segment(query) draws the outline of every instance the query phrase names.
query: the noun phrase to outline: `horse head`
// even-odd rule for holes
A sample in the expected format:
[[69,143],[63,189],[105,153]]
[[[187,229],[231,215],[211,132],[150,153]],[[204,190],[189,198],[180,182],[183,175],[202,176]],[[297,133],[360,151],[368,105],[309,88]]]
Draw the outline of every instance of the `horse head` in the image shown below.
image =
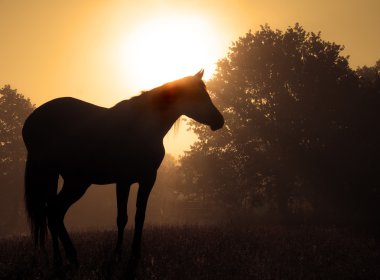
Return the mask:
[[208,92],[207,92],[205,84],[202,79],[204,73],[203,69],[193,76],[189,76],[168,84],[168,89],[172,88],[173,95],[176,96],[179,113],[188,116],[196,121],[209,126],[214,131],[223,127],[224,123],[224,118],[217,108],[216,108],[211,99]]

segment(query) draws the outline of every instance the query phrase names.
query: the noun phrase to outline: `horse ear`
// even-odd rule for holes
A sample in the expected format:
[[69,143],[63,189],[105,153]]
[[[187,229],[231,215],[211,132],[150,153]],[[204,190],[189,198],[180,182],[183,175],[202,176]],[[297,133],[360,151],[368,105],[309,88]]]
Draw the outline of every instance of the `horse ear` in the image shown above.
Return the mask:
[[202,79],[204,73],[204,69],[202,68],[199,72],[194,75],[196,77],[200,79]]

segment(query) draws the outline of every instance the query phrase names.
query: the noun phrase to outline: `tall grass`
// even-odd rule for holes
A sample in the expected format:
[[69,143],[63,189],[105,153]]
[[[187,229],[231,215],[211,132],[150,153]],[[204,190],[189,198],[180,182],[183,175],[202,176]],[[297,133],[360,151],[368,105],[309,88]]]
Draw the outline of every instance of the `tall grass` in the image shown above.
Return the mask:
[[[358,233],[352,230],[329,227],[304,227],[260,226],[240,228],[234,227],[215,227],[184,226],[180,227],[147,227],[144,232],[142,252],[142,256],[136,270],[136,279],[303,279],[380,279],[380,248],[378,240],[373,236]],[[77,271],[68,265],[63,266],[60,274],[53,269],[50,245],[48,241],[46,254],[41,250],[35,251],[29,237],[14,237],[0,240],[0,279],[124,279],[128,272],[127,264],[130,251],[129,247],[132,233],[129,229],[126,233],[125,255],[122,260],[116,261],[113,252],[115,243],[116,233],[111,231],[74,232],[72,236],[78,251],[78,256],[81,266]]]

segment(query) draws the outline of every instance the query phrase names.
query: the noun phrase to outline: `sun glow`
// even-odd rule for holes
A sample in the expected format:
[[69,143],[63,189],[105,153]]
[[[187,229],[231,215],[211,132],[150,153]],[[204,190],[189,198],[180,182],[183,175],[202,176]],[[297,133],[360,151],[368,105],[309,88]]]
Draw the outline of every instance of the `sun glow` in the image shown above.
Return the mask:
[[120,73],[125,76],[139,89],[149,89],[171,80],[177,79],[197,72],[201,68],[205,68],[205,79],[210,77],[215,68],[215,63],[218,58],[217,45],[215,35],[210,25],[207,21],[199,17],[181,16],[165,16],[152,19],[138,26],[119,43],[118,60],[117,62],[120,68]]

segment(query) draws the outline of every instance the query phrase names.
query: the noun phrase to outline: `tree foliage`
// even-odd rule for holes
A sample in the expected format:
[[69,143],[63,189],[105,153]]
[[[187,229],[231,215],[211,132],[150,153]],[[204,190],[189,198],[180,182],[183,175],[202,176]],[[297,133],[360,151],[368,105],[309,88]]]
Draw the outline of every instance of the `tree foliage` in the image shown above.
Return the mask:
[[1,229],[6,231],[18,223],[18,218],[21,214],[21,209],[20,204],[22,201],[22,196],[23,174],[26,154],[21,134],[22,127],[25,120],[34,108],[29,99],[26,98],[8,85],[0,89],[0,193],[1,191],[0,201]]
[[[200,138],[181,159],[185,182],[199,195],[236,207],[246,207],[248,203],[256,207],[265,205],[278,212],[287,216],[293,213],[303,214],[307,212],[343,215],[351,215],[361,203],[354,201],[359,193],[369,195],[376,190],[370,191],[366,178],[380,170],[372,166],[375,159],[372,155],[378,148],[374,141],[379,141],[378,125],[373,126],[373,121],[380,116],[375,109],[379,103],[378,63],[375,68],[367,67],[354,71],[349,66],[347,57],[342,55],[343,46],[322,40],[320,33],[307,32],[297,23],[285,31],[275,30],[266,25],[254,33],[250,32],[233,43],[227,56],[218,62],[216,73],[207,85],[215,103],[221,110],[226,120],[225,128],[215,134],[206,127],[191,121],[191,128]],[[365,163],[369,169],[361,168]]]

